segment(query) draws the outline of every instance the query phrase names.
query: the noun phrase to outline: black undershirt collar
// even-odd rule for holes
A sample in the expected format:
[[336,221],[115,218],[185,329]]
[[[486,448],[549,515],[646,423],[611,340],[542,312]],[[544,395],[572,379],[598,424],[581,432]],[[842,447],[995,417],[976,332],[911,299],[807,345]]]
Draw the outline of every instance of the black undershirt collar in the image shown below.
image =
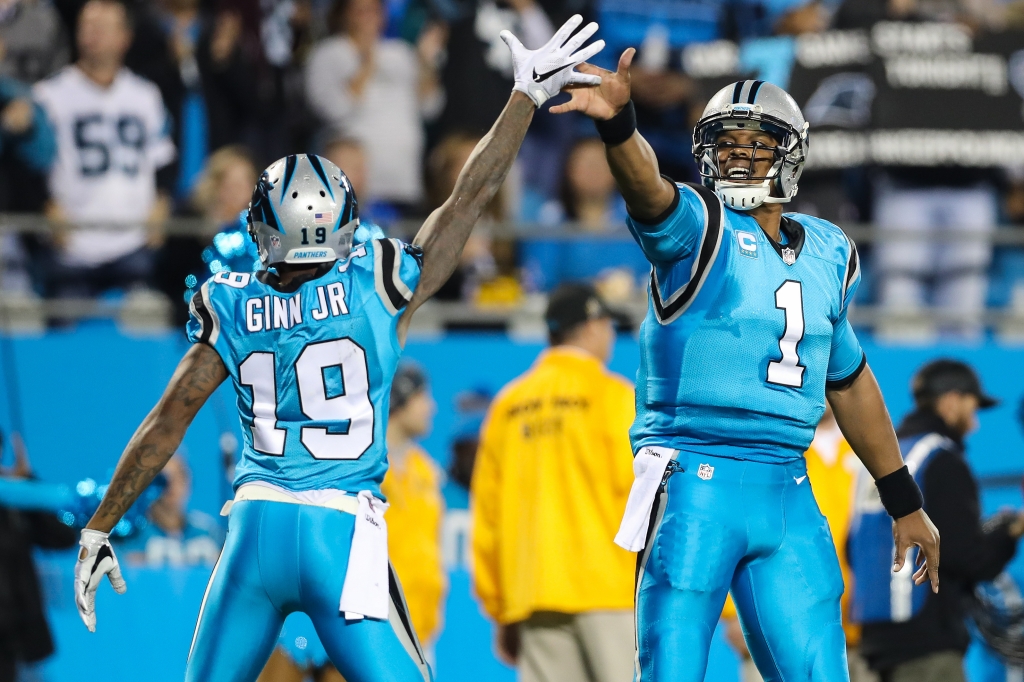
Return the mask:
[[799,258],[805,239],[805,231],[803,226],[798,222],[786,216],[782,216],[780,223],[780,233],[786,240],[786,244],[778,244],[762,227],[761,229],[769,243],[780,257],[785,261],[783,254],[783,249],[790,249],[795,253],[794,262]]

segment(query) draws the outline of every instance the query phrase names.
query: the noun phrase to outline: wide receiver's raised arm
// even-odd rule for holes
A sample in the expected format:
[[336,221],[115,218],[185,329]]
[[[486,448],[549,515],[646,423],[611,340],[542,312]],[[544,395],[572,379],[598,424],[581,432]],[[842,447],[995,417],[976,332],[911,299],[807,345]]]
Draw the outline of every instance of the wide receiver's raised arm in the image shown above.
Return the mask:
[[[631,125],[620,116],[630,105],[630,66],[636,51],[630,47],[621,55],[616,73],[588,64],[579,65],[579,72],[601,77],[601,85],[595,88],[573,88],[570,102],[551,108],[552,113],[579,111],[599,122],[605,142],[608,161],[619,189],[632,216],[642,221],[653,219],[663,214],[675,200],[677,190],[673,184],[661,176],[657,158],[651,146],[635,128],[635,116]],[[623,139],[615,137],[615,130],[607,130],[608,124],[614,120],[610,125],[623,127]],[[631,108],[624,113],[631,114]]]
[[454,272],[465,244],[475,224],[503,183],[517,154],[536,109],[534,102],[522,92],[513,92],[501,114],[491,129],[477,145],[458,178],[452,194],[444,204],[431,213],[413,240],[413,244],[423,249],[423,263],[419,281],[413,297],[406,308],[402,321],[406,326],[412,313],[425,301],[435,294]]
[[87,525],[88,529],[109,532],[153,480],[178,448],[188,427],[201,407],[228,375],[220,356],[212,347],[202,342],[192,346],[182,359],[159,401],[135,432],[119,461],[112,479],[100,505]]
[[412,242],[423,250],[423,263],[417,288],[399,323],[399,338],[403,340],[414,310],[438,291],[455,270],[462,250],[475,224],[504,181],[514,160],[537,107],[567,86],[592,87],[601,83],[599,76],[580,73],[573,68],[601,51],[605,43],[599,40],[584,48],[583,44],[598,30],[597,24],[592,22],[573,35],[582,22],[582,17],[576,14],[566,22],[544,46],[536,50],[528,50],[507,30],[500,35],[512,52],[515,77],[514,91],[498,119],[478,145],[461,171],[452,194],[445,203],[430,215]]
[[[887,502],[883,489],[890,489],[892,496],[903,495],[904,499],[895,500],[900,504],[907,504],[917,509],[906,514],[898,511],[894,515],[891,502],[886,508],[894,517],[893,531],[896,548],[894,571],[903,568],[907,550],[916,545],[920,547],[919,568],[914,575],[915,584],[919,584],[930,578],[933,591],[937,592],[939,587],[939,533],[920,506],[919,491],[916,504],[910,498],[916,489],[906,470],[897,439],[881,391],[869,366],[865,366],[862,372],[850,385],[838,390],[827,390],[826,395],[842,433],[877,483],[883,503]],[[911,494],[902,495],[907,486],[912,486]]]

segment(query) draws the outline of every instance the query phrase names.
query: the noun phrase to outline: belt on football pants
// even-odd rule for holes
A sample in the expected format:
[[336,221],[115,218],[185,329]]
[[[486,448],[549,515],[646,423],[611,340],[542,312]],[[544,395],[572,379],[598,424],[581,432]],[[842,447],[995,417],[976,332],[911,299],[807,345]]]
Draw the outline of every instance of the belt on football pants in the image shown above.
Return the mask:
[[359,506],[358,497],[347,495],[338,495],[321,504],[314,503],[297,499],[277,490],[257,485],[243,485],[236,492],[233,500],[228,500],[222,508],[220,514],[226,517],[234,503],[245,501],[268,501],[292,504],[316,506],[333,509],[355,515],[358,511]]

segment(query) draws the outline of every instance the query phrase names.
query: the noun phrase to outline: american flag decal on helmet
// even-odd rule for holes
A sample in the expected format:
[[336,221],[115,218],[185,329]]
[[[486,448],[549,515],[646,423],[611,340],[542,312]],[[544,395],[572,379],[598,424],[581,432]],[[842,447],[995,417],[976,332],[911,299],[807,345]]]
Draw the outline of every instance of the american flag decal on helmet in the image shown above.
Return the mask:
[[333,224],[334,220],[333,211],[327,211],[325,212],[320,212],[314,213],[314,224],[321,225],[326,225]]

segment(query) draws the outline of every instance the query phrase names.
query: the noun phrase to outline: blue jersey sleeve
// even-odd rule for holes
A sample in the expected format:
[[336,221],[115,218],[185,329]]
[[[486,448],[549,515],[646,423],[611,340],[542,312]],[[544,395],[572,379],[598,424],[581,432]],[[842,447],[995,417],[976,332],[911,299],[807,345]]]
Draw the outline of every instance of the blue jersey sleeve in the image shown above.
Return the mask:
[[244,278],[244,283],[248,284],[250,275],[246,273],[221,272],[211,279],[206,281],[194,295],[189,307],[190,318],[186,326],[186,336],[191,343],[205,343],[218,352],[227,369],[231,370],[229,346],[222,333],[221,314],[214,300],[216,288],[222,280],[233,278],[233,282]]
[[710,225],[719,225],[723,207],[715,193],[699,184],[677,183],[678,192],[672,205],[660,216],[650,221],[642,221],[631,216],[627,220],[627,226],[640,246],[648,260],[654,264],[669,264],[685,258],[692,254]]
[[392,315],[398,315],[412,298],[419,281],[422,266],[423,252],[419,247],[403,243],[395,239],[379,239],[371,242],[374,260],[374,274],[376,290],[382,301],[386,310]]
[[834,390],[847,386],[855,380],[866,364],[866,358],[847,316],[850,303],[860,283],[861,276],[859,258],[855,244],[848,238],[849,251],[840,295],[841,299],[840,312],[834,324],[830,357],[826,377],[827,387]]

